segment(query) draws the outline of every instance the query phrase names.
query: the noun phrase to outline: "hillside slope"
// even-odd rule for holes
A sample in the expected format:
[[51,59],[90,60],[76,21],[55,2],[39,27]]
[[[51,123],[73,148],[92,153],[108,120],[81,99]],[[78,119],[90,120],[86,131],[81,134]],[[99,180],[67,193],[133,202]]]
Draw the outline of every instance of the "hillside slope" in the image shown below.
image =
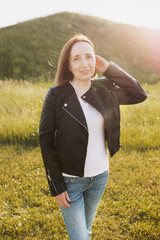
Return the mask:
[[[17,24],[13,26],[2,28],[0,30],[0,79],[10,78],[17,79],[28,79],[43,76],[46,80],[49,76],[53,77],[55,73],[59,54],[64,43],[75,33],[82,33],[87,35],[94,42],[96,49],[96,53],[101,55],[110,61],[111,60],[118,64],[139,79],[140,82],[155,82],[159,81],[160,75],[160,48],[158,44],[160,43],[160,31],[126,25],[117,23],[99,18],[75,13],[64,12],[48,16]],[[55,68],[51,68],[48,63],[49,60]]]

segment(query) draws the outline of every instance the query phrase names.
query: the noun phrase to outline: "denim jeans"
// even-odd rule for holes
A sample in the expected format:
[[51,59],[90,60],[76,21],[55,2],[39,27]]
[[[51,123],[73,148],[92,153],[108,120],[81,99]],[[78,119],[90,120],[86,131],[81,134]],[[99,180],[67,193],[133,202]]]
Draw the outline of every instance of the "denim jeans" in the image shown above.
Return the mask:
[[91,230],[94,219],[101,199],[107,184],[109,175],[109,171],[105,171],[105,172],[96,176],[92,177],[68,177],[64,176],[64,180],[67,187],[67,190],[71,201],[69,202],[70,206],[69,208],[60,207],[66,227],[70,238],[70,240],[89,240],[91,234]]

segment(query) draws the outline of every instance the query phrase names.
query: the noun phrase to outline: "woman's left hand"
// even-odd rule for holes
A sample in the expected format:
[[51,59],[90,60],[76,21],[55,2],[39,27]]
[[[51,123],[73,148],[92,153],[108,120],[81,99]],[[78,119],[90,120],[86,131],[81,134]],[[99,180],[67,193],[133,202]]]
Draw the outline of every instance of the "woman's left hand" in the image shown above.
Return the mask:
[[95,55],[96,63],[96,70],[95,68],[97,74],[98,73],[104,73],[107,69],[109,65],[109,62],[105,60],[105,59],[98,55]]

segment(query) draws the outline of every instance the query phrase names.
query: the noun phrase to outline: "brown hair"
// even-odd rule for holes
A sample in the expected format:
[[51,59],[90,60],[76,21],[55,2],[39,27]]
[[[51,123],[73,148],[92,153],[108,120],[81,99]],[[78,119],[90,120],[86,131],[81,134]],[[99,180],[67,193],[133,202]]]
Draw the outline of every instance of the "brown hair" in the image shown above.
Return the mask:
[[55,81],[57,85],[64,85],[69,82],[69,81],[73,79],[73,75],[71,71],[69,69],[69,63],[70,53],[72,48],[75,43],[80,42],[85,42],[89,43],[92,47],[95,53],[95,49],[93,44],[90,40],[89,38],[84,35],[80,34],[77,34],[71,38],[64,46],[61,51],[58,63],[58,66],[55,78]]

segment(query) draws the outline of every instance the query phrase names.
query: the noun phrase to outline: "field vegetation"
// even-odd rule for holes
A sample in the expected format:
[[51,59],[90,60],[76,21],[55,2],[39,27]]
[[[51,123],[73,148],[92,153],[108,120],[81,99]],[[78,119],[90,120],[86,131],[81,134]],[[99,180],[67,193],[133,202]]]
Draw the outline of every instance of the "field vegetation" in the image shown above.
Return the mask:
[[[9,81],[0,81],[0,94],[1,98],[0,105],[0,144],[1,148],[0,155],[0,205],[1,209],[0,214],[0,238],[6,240],[16,239],[31,240],[31,239],[38,240],[46,239],[63,240],[68,239],[62,217],[58,207],[54,199],[50,195],[40,152],[38,137],[38,128],[42,105],[47,90],[52,84],[51,82],[45,83],[44,82],[36,83]],[[99,208],[98,213],[93,228],[93,234],[92,239],[116,240],[120,239],[129,240],[137,239],[154,240],[160,239],[160,204],[159,195],[160,171],[159,167],[160,159],[160,107],[159,103],[160,99],[160,84],[155,85],[143,84],[149,98],[141,104],[121,107],[121,149],[110,161],[110,175],[109,182]]]

